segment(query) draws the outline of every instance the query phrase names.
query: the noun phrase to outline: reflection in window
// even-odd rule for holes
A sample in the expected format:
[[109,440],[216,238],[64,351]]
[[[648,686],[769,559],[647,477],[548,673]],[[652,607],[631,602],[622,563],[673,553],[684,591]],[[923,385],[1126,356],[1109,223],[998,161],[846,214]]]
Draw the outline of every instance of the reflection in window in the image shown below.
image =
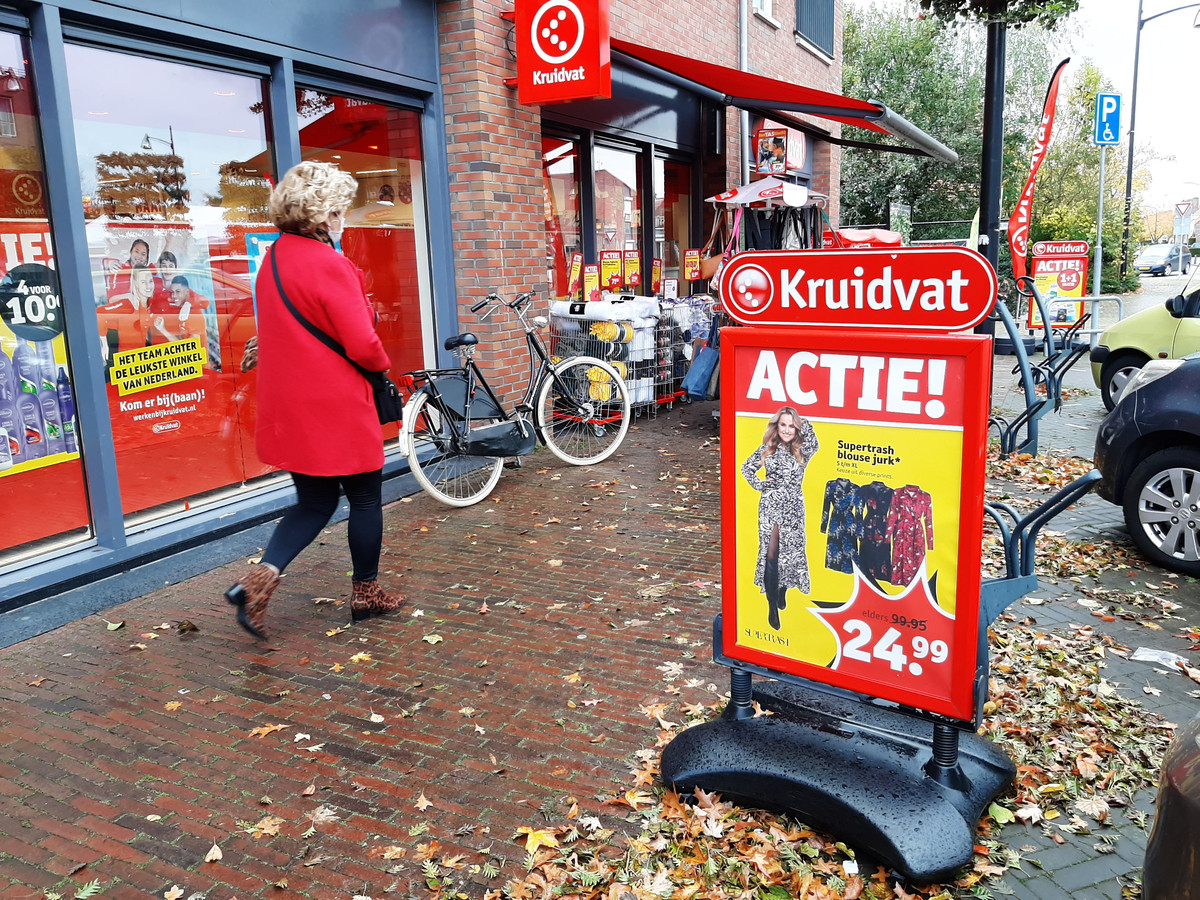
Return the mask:
[[300,123],[300,148],[304,159],[333,163],[356,178],[360,190],[346,219],[339,249],[364,272],[367,294],[379,316],[377,329],[397,373],[426,367],[425,348],[433,343],[424,336],[432,333],[431,304],[421,304],[421,296],[429,296],[428,233],[426,224],[419,114],[413,110],[301,88],[296,93],[296,107]]
[[690,216],[691,168],[683,163],[658,158],[654,160],[655,232],[656,255],[662,260],[664,278],[681,278],[682,255],[685,249],[690,246],[689,233]]
[[543,136],[542,142],[548,277],[551,298],[566,298],[568,291],[569,265],[573,253],[581,252],[579,155],[576,141]]
[[598,146],[595,148],[596,244],[598,251],[612,250],[629,251],[640,250],[642,237],[640,205],[642,192],[640,153]]
[[98,327],[94,357],[104,366],[124,510],[128,513],[153,510],[156,515],[189,509],[199,495],[234,486],[269,472],[254,455],[255,376],[238,368],[246,342],[255,333],[252,285],[258,258],[253,246],[276,233],[265,214],[271,164],[262,83],[258,78],[71,44],[66,51]]

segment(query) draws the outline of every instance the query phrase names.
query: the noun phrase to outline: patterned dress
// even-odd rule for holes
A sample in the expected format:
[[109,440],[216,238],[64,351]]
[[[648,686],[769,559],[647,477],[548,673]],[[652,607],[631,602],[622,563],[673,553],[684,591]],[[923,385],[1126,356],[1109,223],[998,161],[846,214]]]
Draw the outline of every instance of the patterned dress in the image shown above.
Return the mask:
[[892,582],[891,551],[888,526],[888,518],[894,490],[882,482],[876,480],[857,489],[864,508],[859,537],[858,566],[864,574],[878,582]]
[[916,575],[928,551],[933,551],[934,541],[930,495],[916,485],[905,485],[894,492],[888,516],[888,528],[892,542],[892,583],[907,585]]
[[827,569],[848,574],[852,573],[858,546],[858,538],[863,512],[863,506],[857,492],[857,486],[847,478],[839,477],[828,482],[825,489],[821,523],[821,531],[827,534],[827,546],[825,564]]
[[[742,466],[741,473],[751,487],[762,493],[759,505],[759,547],[754,583],[762,588],[764,567],[773,528],[779,528],[779,584],[781,589],[796,588],[806,595],[811,587],[806,552],[805,509],[802,488],[803,475],[807,462],[818,449],[818,440],[811,424],[805,419],[799,419],[796,437],[806,461],[800,462],[781,444],[771,456],[764,456],[764,448],[760,446]],[[765,470],[765,478],[759,479],[759,470]]]

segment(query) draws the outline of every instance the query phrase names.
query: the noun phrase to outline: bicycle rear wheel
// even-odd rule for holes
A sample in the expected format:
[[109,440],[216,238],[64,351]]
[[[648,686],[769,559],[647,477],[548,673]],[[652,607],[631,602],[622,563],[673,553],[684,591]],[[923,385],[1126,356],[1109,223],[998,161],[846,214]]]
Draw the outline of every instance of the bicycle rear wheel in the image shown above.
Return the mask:
[[575,465],[585,465],[601,462],[613,454],[621,444],[629,427],[630,405],[628,389],[624,381],[611,365],[594,357],[573,357],[558,363],[544,381],[538,393],[536,411],[537,423],[547,447],[564,462]]
[[463,429],[463,423],[451,422],[423,391],[415,394],[405,412],[405,427],[409,432],[406,448],[411,471],[422,488],[436,500],[453,507],[465,507],[479,502],[492,491],[501,475],[503,459],[465,455],[455,449],[453,428]]

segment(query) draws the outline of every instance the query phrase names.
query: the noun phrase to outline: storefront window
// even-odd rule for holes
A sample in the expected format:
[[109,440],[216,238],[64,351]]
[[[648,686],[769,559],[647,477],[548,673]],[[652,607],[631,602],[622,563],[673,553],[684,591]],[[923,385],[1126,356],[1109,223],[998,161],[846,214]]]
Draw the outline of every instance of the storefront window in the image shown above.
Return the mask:
[[254,455],[255,377],[238,366],[247,340],[255,333],[252,288],[259,239],[276,233],[266,214],[271,160],[262,81],[252,77],[82,46],[68,46],[66,55],[98,324],[96,344],[87,355],[104,368],[124,512],[163,514],[186,511],[202,496],[270,472]]
[[691,168],[683,163],[657,158],[654,162],[654,217],[656,256],[662,260],[662,274],[664,278],[681,278],[682,255],[685,249],[691,246],[690,237],[691,205]]
[[642,179],[639,153],[606,147],[597,146],[595,150],[596,234],[596,245],[599,252],[608,250],[635,251],[640,249],[642,233],[641,215]]
[[562,298],[568,295],[569,266],[573,253],[582,252],[581,235],[579,149],[576,141],[544,136],[542,140],[548,277],[551,297]]
[[40,136],[34,106],[34,85],[27,68],[23,42],[17,35],[0,33],[0,94],[0,286],[0,561],[40,547],[52,539],[68,540],[91,535],[73,397],[73,377],[67,360],[63,317],[46,203]]
[[431,304],[422,304],[421,298],[429,295],[428,241],[426,224],[419,114],[413,110],[301,88],[297,93],[302,158],[333,163],[356,178],[360,189],[346,221],[338,248],[364,272],[368,297],[379,315],[377,330],[397,373],[426,367],[425,347],[433,342],[425,337],[432,333]]

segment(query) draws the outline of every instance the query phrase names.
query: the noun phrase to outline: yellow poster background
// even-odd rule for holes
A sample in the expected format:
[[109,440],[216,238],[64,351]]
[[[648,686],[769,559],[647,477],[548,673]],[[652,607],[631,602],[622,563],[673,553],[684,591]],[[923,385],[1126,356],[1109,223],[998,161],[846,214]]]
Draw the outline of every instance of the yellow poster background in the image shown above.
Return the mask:
[[[734,459],[724,474],[735,479],[737,645],[822,667],[832,663],[838,647],[831,629],[811,611],[818,605],[836,608],[852,597],[855,577],[826,567],[827,535],[820,530],[826,485],[841,476],[861,486],[877,480],[895,489],[911,484],[920,487],[932,497],[933,549],[926,554],[925,571],[929,578],[936,574],[936,595],[939,606],[951,616],[956,608],[956,596],[963,440],[962,431],[811,420],[820,446],[806,466],[803,482],[805,544],[811,587],[807,597],[794,588],[788,590],[778,632],[769,626],[767,598],[754,579],[759,549],[759,492],[750,486],[740,470],[761,443],[769,417],[739,413],[735,423]],[[839,442],[890,447],[892,452],[881,456],[894,462],[870,461],[839,459]],[[877,586],[890,596],[900,594],[905,586],[882,582]]]

